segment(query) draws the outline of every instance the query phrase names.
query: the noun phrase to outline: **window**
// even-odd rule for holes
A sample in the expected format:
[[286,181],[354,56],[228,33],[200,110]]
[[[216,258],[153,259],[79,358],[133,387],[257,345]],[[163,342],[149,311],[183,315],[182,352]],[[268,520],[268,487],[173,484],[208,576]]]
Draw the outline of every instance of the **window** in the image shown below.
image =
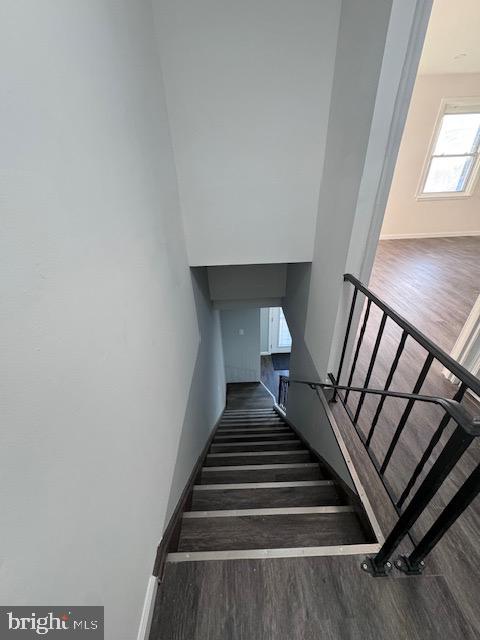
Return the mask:
[[284,315],[282,308],[280,310],[279,324],[278,331],[278,346],[285,348],[290,348],[292,344],[291,336]]
[[269,349],[270,353],[283,353],[291,351],[292,340],[284,314],[281,307],[271,307],[269,311],[269,319],[270,323],[269,336]]
[[476,105],[470,104],[445,104],[436,127],[433,143],[428,157],[419,195],[420,198],[465,196],[471,193],[478,170],[480,138],[480,99]]

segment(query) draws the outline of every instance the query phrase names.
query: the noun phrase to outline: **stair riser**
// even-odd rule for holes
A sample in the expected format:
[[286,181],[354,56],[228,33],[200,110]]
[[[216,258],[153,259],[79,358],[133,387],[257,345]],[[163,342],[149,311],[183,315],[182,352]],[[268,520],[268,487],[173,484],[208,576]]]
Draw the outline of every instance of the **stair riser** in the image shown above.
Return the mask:
[[297,440],[291,441],[279,441],[266,444],[247,444],[243,442],[236,444],[242,446],[235,446],[235,444],[212,444],[211,449],[211,453],[226,453],[247,452],[270,451],[276,451],[304,449],[303,443]]
[[203,472],[200,481],[203,484],[250,482],[267,482],[295,480],[301,481],[306,480],[318,480],[322,479],[322,475],[318,466],[315,468],[306,468],[274,469],[235,471],[225,471]]
[[262,516],[184,519],[179,547],[179,551],[198,551],[287,547],[314,546],[338,544],[354,544],[363,542],[364,538],[355,515],[349,512],[333,514],[277,515]]
[[262,433],[280,433],[293,432],[290,428],[286,426],[276,427],[250,427],[240,428],[218,427],[217,434],[225,435],[229,435],[255,433],[261,434]]
[[287,453],[279,455],[272,455],[264,456],[260,454],[256,455],[254,454],[247,456],[241,454],[236,454],[229,456],[223,456],[220,454],[217,456],[207,456],[204,466],[245,465],[250,464],[261,464],[286,463],[291,462],[296,463],[313,461],[314,459],[308,450],[306,453],[301,452],[297,453]]
[[279,421],[253,421],[249,422],[241,421],[230,422],[226,421],[225,422],[221,421],[218,428],[250,428],[255,427],[259,428],[274,427],[287,427],[286,423]]
[[333,485],[319,486],[288,487],[261,489],[237,489],[222,491],[218,490],[194,491],[191,511],[223,509],[262,508],[273,507],[291,507],[333,505],[341,505],[342,501]]
[[219,425],[218,430],[222,430],[226,429],[231,430],[243,430],[268,429],[284,429],[289,427],[284,423],[279,423],[267,424],[269,423],[261,424],[256,423],[248,424],[229,424],[225,423]]
[[219,429],[239,429],[268,428],[289,428],[286,424],[282,422],[256,422],[236,422],[232,423],[226,422],[221,422],[219,425]]
[[224,415],[253,415],[251,414],[279,415],[276,411],[270,407],[271,408],[261,408],[239,409],[225,409]]
[[225,444],[247,442],[252,442],[256,440],[261,441],[271,441],[298,440],[297,436],[292,432],[286,432],[288,433],[274,434],[252,434],[238,435],[229,434],[228,437],[220,435],[220,434],[215,437],[212,444]]
[[222,417],[221,422],[229,423],[242,422],[250,423],[253,422],[277,422],[279,423],[284,422],[282,418],[273,416],[253,416],[249,417]]

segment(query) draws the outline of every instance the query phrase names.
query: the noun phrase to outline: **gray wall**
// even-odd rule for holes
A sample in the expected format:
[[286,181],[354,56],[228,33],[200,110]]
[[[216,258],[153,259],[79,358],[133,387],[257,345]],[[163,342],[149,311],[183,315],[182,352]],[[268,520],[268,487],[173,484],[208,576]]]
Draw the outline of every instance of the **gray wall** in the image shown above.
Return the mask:
[[[291,377],[301,377],[324,380],[338,358],[348,311],[347,287],[343,287],[342,276],[346,271],[368,275],[374,253],[372,244],[378,237],[382,215],[382,201],[388,191],[389,180],[399,140],[398,129],[405,114],[411,87],[403,76],[404,62],[411,76],[418,56],[429,3],[425,3],[419,22],[415,23],[415,52],[407,48],[416,11],[416,3],[396,0],[390,17],[391,2],[383,0],[369,0],[359,3],[354,0],[343,0],[336,57],[325,158],[319,196],[319,208],[311,269],[301,265],[289,265],[284,310],[292,335]],[[348,482],[343,461],[339,457],[325,423],[326,417],[315,413],[318,402],[312,400],[311,390],[292,384],[289,394],[289,414],[309,439]],[[396,128],[390,138],[392,122]],[[309,416],[316,416],[317,424]]]
[[260,377],[260,309],[241,309],[237,310],[221,310],[221,321],[226,380],[228,382],[245,382],[258,381]]
[[282,298],[285,293],[287,264],[261,264],[239,265],[208,267],[208,275],[211,299],[215,301],[231,301],[273,298]]
[[260,308],[260,346],[261,352],[269,352],[269,308]]
[[[352,480],[327,417],[315,392],[306,386],[292,383],[289,388],[287,412],[287,416],[311,444],[336,471],[349,486],[354,489]],[[299,379],[316,381],[320,379],[315,365],[304,338],[304,334],[310,288],[311,264],[307,263],[289,264],[287,278],[287,290],[283,306],[284,312],[292,337],[292,348],[290,360],[290,380]]]
[[191,268],[191,275],[200,339],[183,420],[178,450],[170,492],[167,513],[167,520],[171,515],[192,470],[192,464],[198,457],[209,435],[211,428],[216,422],[225,403],[225,372],[220,317],[220,311],[214,310],[209,295],[206,268]]
[[165,521],[190,470],[224,404],[224,395],[219,321],[208,300],[205,273],[192,276],[188,268],[176,188],[176,178],[149,2],[44,2],[15,0],[2,3],[0,30],[3,99],[1,103],[2,148],[0,154],[2,220],[0,282],[3,303],[0,324],[1,373],[0,500],[2,550],[0,588],[0,602],[14,604],[104,604],[107,640],[131,640],[136,636],[147,584]]

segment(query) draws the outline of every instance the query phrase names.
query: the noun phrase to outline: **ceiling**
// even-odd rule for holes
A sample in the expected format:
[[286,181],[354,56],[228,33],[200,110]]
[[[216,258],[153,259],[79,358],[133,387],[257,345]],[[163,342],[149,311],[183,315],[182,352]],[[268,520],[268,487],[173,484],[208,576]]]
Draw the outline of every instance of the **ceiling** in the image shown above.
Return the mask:
[[209,0],[155,0],[162,63],[188,256],[191,266],[208,265],[311,261],[327,131],[341,7],[340,0]]
[[466,73],[480,73],[480,0],[434,0],[432,12],[428,28],[419,68],[419,74]]

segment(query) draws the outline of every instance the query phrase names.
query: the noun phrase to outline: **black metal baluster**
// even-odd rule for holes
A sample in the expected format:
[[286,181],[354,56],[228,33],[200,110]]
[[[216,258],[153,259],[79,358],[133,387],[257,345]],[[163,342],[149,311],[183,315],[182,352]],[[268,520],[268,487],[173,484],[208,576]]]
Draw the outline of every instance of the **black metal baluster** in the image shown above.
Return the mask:
[[[402,416],[396,430],[388,450],[381,467],[380,472],[383,476],[403,430],[416,400],[409,400]],[[425,361],[412,393],[417,394],[419,393],[431,366],[434,358],[432,354],[429,353]]]
[[434,523],[416,547],[409,557],[402,557],[395,563],[398,568],[408,573],[412,573],[416,574],[421,573],[423,566],[423,560],[435,546],[446,532],[480,492],[480,464],[471,474]]
[[[371,301],[372,300],[368,299],[363,322],[360,333],[358,339],[355,353],[351,368],[348,382],[347,386],[351,386],[352,381],[356,365],[360,349],[364,336],[367,324],[371,306]],[[346,405],[348,399],[349,391],[347,390],[345,394],[344,401]]]
[[[350,333],[354,312],[358,291],[358,290],[355,286],[350,308],[349,315],[347,323],[345,336],[340,359],[337,375],[336,382],[338,384],[340,384],[340,377],[342,372],[346,351],[348,341]],[[336,401],[337,391],[335,390],[331,401]]]
[[[408,334],[405,329],[402,334],[398,348],[387,378],[384,388],[385,392],[389,390],[394,375],[403,351]],[[382,396],[379,403],[369,432],[366,441],[366,447],[369,447],[377,423],[387,396]]]
[[[363,387],[367,388],[369,384],[373,369],[376,359],[380,344],[382,338],[387,316],[384,311],[380,324],[377,336],[372,353],[369,365]],[[365,392],[361,392],[356,411],[354,418],[354,424],[357,424],[361,409],[363,405],[365,398]]]
[[[400,509],[403,505],[411,490],[417,480],[427,461],[430,457],[434,449],[438,443],[444,431],[450,420],[449,416],[446,412],[441,421],[439,426],[432,437],[409,481],[399,500],[397,502],[397,507]],[[462,384],[459,388],[453,399],[458,402],[462,400],[467,388],[465,384]]]
[[375,575],[384,575],[389,567],[386,563],[416,521],[472,441],[474,437],[465,431],[461,426],[457,426],[444,448],[402,515],[388,536],[378,554],[373,558],[367,559],[361,567]]

